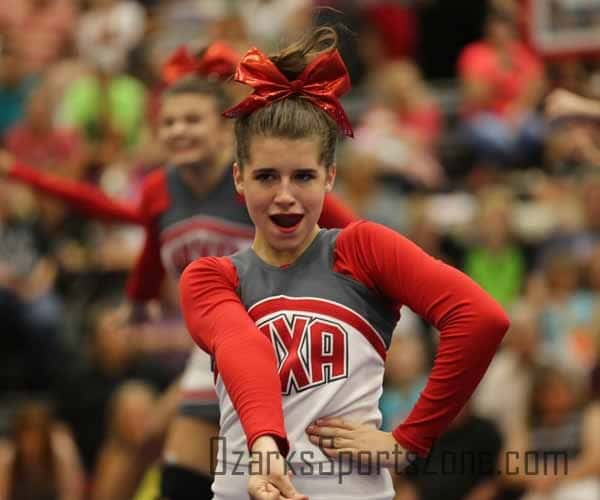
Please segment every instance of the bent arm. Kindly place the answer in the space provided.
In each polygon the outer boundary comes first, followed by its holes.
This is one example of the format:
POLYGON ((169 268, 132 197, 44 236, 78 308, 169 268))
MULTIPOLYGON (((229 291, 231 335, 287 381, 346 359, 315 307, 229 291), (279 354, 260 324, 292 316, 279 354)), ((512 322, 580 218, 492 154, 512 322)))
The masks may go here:
POLYGON ((393 431, 394 438, 405 448, 422 456, 427 454, 435 441, 444 431, 465 404, 483 376, 509 325, 508 318, 499 305, 473 281, 461 272, 428 255, 412 242, 392 230, 380 225, 362 221, 348 228, 355 232, 354 238, 348 229, 341 233, 336 246, 337 267, 339 271, 351 274, 396 306, 407 305, 440 331, 440 340, 436 359, 426 386, 408 418, 393 431))
POLYGON ((208 257, 195 261, 186 268, 180 280, 181 308, 188 330, 196 343, 214 358, 216 367, 239 417, 247 438, 248 448, 252 448, 257 438, 266 435, 274 436, 283 455, 287 454, 289 450, 284 424, 282 405, 281 386, 273 348, 269 340, 262 334, 248 314, 237 293, 237 275, 231 261, 225 258, 208 257))

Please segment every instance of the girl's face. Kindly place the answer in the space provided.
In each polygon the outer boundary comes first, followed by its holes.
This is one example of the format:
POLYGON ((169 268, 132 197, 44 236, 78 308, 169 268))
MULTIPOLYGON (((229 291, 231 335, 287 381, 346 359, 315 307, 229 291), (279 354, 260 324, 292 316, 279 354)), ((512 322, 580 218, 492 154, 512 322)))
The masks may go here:
POLYGON ((200 164, 213 161, 220 153, 223 141, 224 121, 218 112, 216 99, 208 95, 194 94, 190 93, 166 96, 162 104, 159 117, 158 132, 158 137, 168 156, 170 164, 176 166, 195 164, 200 164))
POLYGON ((322 210, 325 194, 332 189, 336 172, 335 165, 327 167, 320 163, 320 145, 316 138, 298 139, 291 139, 272 137, 256 137, 251 141, 248 159, 242 170, 237 163, 234 167, 234 176, 237 192, 244 196, 249 214, 255 225, 256 231, 253 248, 260 257, 274 265, 283 265, 294 261, 306 248, 312 242, 318 231, 317 223, 322 210))

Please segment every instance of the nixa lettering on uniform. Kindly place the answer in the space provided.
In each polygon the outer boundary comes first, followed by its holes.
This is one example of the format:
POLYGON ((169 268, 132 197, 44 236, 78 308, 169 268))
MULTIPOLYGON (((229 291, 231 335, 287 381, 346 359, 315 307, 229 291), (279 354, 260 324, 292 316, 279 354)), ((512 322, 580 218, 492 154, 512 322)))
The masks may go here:
POLYGON ((257 324, 259 329, 272 342, 277 357, 279 373, 282 384, 282 391, 285 396, 293 391, 298 392, 336 380, 347 378, 348 374, 348 335, 342 324, 331 319, 296 313, 283 312, 257 324))

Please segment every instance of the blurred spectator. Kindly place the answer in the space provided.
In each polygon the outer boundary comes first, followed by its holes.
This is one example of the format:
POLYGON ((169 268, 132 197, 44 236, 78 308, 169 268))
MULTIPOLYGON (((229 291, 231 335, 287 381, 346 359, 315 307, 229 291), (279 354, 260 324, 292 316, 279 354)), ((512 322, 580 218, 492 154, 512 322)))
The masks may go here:
POLYGON ((600 407, 594 403, 588 403, 580 385, 566 373, 555 367, 542 366, 535 372, 529 402, 528 417, 521 428, 514 430, 508 441, 509 458, 501 463, 504 473, 503 479, 507 484, 527 492, 526 500, 596 500, 600 494, 600 482, 596 476, 600 466, 600 407))
POLYGON ((581 287, 581 269, 572 254, 555 254, 546 262, 545 271, 545 277, 547 290, 546 298, 541 310, 542 339, 542 351, 548 358, 581 375, 587 376, 595 361, 595 353, 593 347, 592 324, 596 299, 593 294, 581 287))
POLYGON ((341 151, 338 172, 338 178, 336 182, 336 190, 345 201, 362 217, 385 225, 401 232, 407 229, 408 217, 405 200, 398 195, 397 191, 391 189, 379 181, 377 175, 378 171, 376 159, 369 155, 362 155, 350 146, 341 151))
POLYGON ((525 261, 523 252, 516 241, 511 231, 512 207, 512 197, 511 192, 501 188, 492 188, 481 193, 479 213, 479 218, 476 225, 478 241, 467 251, 464 266, 464 271, 505 307, 509 305, 516 300, 521 292, 525 277, 525 261))
POLYGON ((590 80, 588 71, 583 61, 576 57, 566 57, 549 65, 550 80, 554 88, 558 87, 578 94, 587 93, 590 87, 590 80))
POLYGON ((141 42, 145 29, 145 11, 139 3, 133 0, 92 0, 90 9, 81 16, 77 30, 77 48, 81 56, 85 59, 91 61, 104 72, 113 74, 125 71, 130 51, 141 42))
POLYGON ((311 21, 311 11, 312 4, 311 0, 244 0, 239 3, 239 11, 244 21, 249 38, 260 48, 268 51, 279 45, 283 37, 290 40, 305 32, 311 21))
POLYGON ((556 89, 547 98, 545 104, 545 110, 546 114, 549 119, 556 119, 571 116, 575 116, 593 118, 600 118, 600 103, 593 99, 588 99, 567 90, 561 89, 556 89))
POLYGON ((0 498, 8 500, 83 500, 84 478, 78 454, 70 433, 66 427, 57 423, 46 406, 37 402, 24 403, 13 419, 11 438, 0 442, 0 498))
POLYGON ((8 7, 4 19, 0 11, 0 30, 3 20, 7 43, 13 48, 16 56, 19 60, 26 75, 38 74, 67 54, 71 48, 73 35, 79 12, 79 0, 20 0, 16 2, 1 2, 8 7))
POLYGON ((145 88, 141 82, 126 74, 110 74, 98 69, 94 74, 82 77, 73 82, 66 91, 61 106, 59 120, 62 125, 78 129, 93 147, 92 152, 95 163, 99 166, 106 166, 117 161, 126 150, 135 146, 138 142, 143 131, 145 112, 145 88))
POLYGON ((138 144, 144 128, 145 102, 146 98, 144 85, 126 72, 129 54, 141 41, 145 31, 145 11, 135 0, 95 0, 87 13, 82 16, 79 28, 78 47, 83 58, 90 66, 90 70, 72 82, 66 89, 57 113, 59 122, 64 126, 78 130, 92 146, 91 152, 93 165, 97 168, 103 168, 122 161, 126 152, 138 144))
POLYGON ((0 285, 0 321, 6 334, 0 336, 0 392, 8 401, 19 398, 19 394, 36 392, 41 393, 48 391, 56 374, 62 368, 60 363, 62 359, 56 347, 57 338, 52 338, 39 332, 30 314, 30 307, 12 290, 0 285))
POLYGON ((473 396, 473 408, 475 413, 494 421, 505 437, 507 436, 527 418, 527 407, 535 368, 540 356, 539 348, 540 344, 540 331, 537 310, 525 302, 514 305, 511 311, 511 325, 500 352, 496 355, 489 368, 473 396))
POLYGON ((88 312, 90 358, 81 361, 75 360, 70 366, 66 366, 55 392, 59 417, 70 425, 81 453, 86 470, 90 472, 95 468, 98 455, 107 432, 106 417, 114 390, 126 381, 133 378, 151 382, 156 387, 164 389, 169 381, 163 380, 161 371, 153 364, 136 358, 132 345, 133 340, 131 327, 127 324, 128 312, 112 300, 93 304, 88 312))
POLYGON ((546 100, 545 107, 546 116, 552 121, 548 136, 547 158, 548 162, 547 168, 554 173, 568 173, 578 167, 594 168, 600 166, 600 131, 595 120, 600 114, 600 105, 594 100, 585 98, 561 88, 552 92, 546 100))
POLYGON ((51 173, 57 173, 76 178, 82 177, 86 159, 83 140, 77 131, 73 131, 53 126, 53 109, 48 87, 42 84, 30 96, 24 119, 13 126, 9 131, 6 138, 6 147, 8 151, 24 162, 46 170, 51 173))
POLYGON ((356 139, 351 145, 359 154, 373 157, 378 173, 403 178, 409 184, 432 189, 440 187, 443 181, 443 173, 439 163, 434 156, 435 148, 441 129, 441 116, 438 104, 432 96, 415 65, 407 61, 389 63, 371 75, 370 90, 373 106, 362 118, 356 130, 356 139))
POLYGON ((10 289, 26 304, 29 325, 36 336, 35 342, 43 345, 49 358, 51 358, 59 344, 62 299, 56 294, 55 285, 57 269, 51 250, 51 243, 50 239, 35 216, 34 205, 29 208, 23 206, 31 203, 31 199, 27 200, 28 193, 14 188, 12 184, 4 184, 0 190, 0 286, 10 289), (18 194, 26 195, 23 200, 19 200, 18 194))
POLYGON ((561 174, 571 171, 576 171, 582 168, 594 168, 600 166, 600 131, 596 124, 580 120, 569 120, 564 123, 559 124, 551 129, 547 139, 547 168, 549 172, 561 174))
POLYGON ((403 60, 385 64, 372 78, 371 86, 372 90, 371 98, 374 105, 374 111, 381 108, 391 111, 395 116, 400 134, 432 152, 438 141, 442 130, 442 117, 438 102, 424 80, 417 66, 408 60, 403 60))
POLYGON ((380 410, 382 414, 382 421, 381 430, 391 431, 405 419, 417 400, 426 383, 427 358, 423 343, 418 336, 409 334, 404 336, 395 335, 392 341, 386 361, 386 369, 384 390, 380 402, 380 410))
POLYGON ((414 489, 416 498, 420 500, 493 500, 499 488, 496 472, 503 441, 499 431, 493 422, 472 414, 468 404, 459 413, 446 431, 436 442, 427 458, 414 458, 405 472, 405 480, 414 489))
POLYGON ((584 177, 582 181, 577 187, 575 193, 582 209, 582 224, 574 230, 560 231, 549 236, 547 240, 543 242, 538 253, 538 263, 541 264, 554 254, 570 254, 576 261, 578 265, 585 264, 589 259, 594 248, 600 241, 600 175, 595 172, 584 177))
POLYGON ((543 135, 543 123, 534 111, 541 97, 544 86, 544 71, 540 61, 517 39, 514 19, 510 12, 492 8, 486 20, 485 36, 483 40, 469 45, 462 52, 458 65, 464 96, 463 110, 464 114, 463 134, 466 142, 474 151, 480 161, 503 166, 511 166, 536 160, 542 143, 543 135))
MULTIPOLYGON (((248 37, 247 28, 245 21, 241 14, 236 12, 232 12, 215 21, 210 27, 208 32, 209 36, 207 43, 203 45, 197 44, 197 55, 201 57, 202 51, 212 42, 218 40, 224 41, 240 55, 245 54, 250 47, 257 44, 248 37)), ((290 30, 295 29, 307 29, 304 17, 300 15, 294 17, 294 22, 299 24, 298 28, 289 27, 290 30)), ((310 26, 310 18, 306 21, 310 26)), ((249 91, 246 89, 244 94, 240 99, 249 91)))
POLYGON ((444 233, 438 224, 435 211, 432 208, 431 199, 426 196, 421 195, 411 197, 408 210, 409 216, 409 224, 408 237, 426 252, 431 255, 457 268, 462 260, 463 249, 449 235, 444 233))
POLYGON ((152 42, 158 46, 167 54, 173 51, 177 46, 195 41, 201 46, 208 44, 212 38, 211 27, 226 16, 232 11, 230 3, 219 0, 204 0, 200 2, 196 0, 159 0, 153 19, 152 42))
POLYGON ((118 387, 112 395, 107 413, 107 433, 99 455, 95 470, 91 498, 97 500, 103 500, 107 499, 118 500, 118 491, 131 491, 139 479, 132 474, 129 478, 123 475, 123 470, 134 470, 129 463, 132 459, 131 448, 139 447, 144 440, 146 428, 156 399, 156 395, 152 387, 143 382, 131 380, 118 387))
POLYGON ((401 2, 386 0, 374 0, 376 1, 357 2, 360 14, 366 22, 361 23, 359 50, 365 63, 373 73, 390 61, 413 58, 418 41, 418 25, 413 6, 413 2, 401 2))
POLYGON ((24 116, 27 101, 36 83, 37 79, 33 76, 26 74, 22 61, 19 57, 9 45, 3 45, 0 54, 0 142, 4 137, 6 131, 24 116))

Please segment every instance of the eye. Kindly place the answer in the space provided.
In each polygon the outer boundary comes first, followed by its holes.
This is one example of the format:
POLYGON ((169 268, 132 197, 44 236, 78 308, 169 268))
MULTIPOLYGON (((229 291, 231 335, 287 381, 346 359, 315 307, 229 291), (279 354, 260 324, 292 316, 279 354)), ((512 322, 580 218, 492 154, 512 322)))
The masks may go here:
POLYGON ((201 116, 197 114, 190 114, 186 115, 186 122, 190 124, 195 124, 201 121, 201 116))
POLYGON ((259 181, 259 182, 266 183, 271 182, 275 180, 275 176, 273 173, 267 172, 260 172, 255 175, 255 179, 259 181))
POLYGON ((161 126, 166 128, 172 126, 174 123, 174 119, 170 117, 164 117, 161 122, 161 126))
POLYGON ((295 174, 294 178, 302 182, 308 182, 312 180, 316 177, 314 173, 309 171, 303 171, 295 174))

